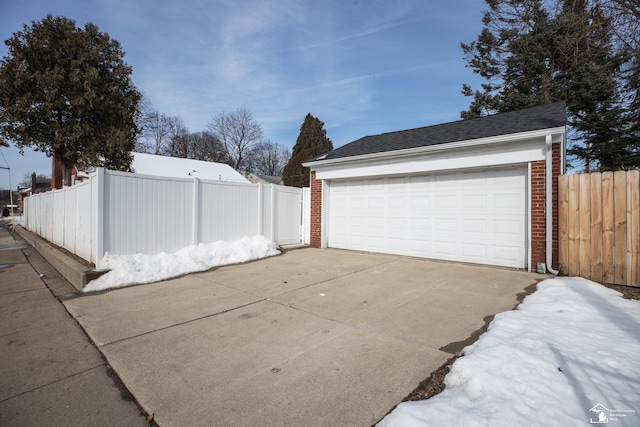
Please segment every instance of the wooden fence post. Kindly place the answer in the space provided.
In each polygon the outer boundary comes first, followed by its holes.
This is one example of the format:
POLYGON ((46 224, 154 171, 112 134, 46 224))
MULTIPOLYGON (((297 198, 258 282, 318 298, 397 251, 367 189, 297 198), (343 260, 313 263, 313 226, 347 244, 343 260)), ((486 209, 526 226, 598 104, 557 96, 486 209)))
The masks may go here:
POLYGON ((626 181, 627 175, 625 171, 616 171, 614 174, 614 283, 621 284, 626 284, 627 273, 626 269, 627 249, 627 208, 626 204, 627 200, 627 188, 626 181))
POLYGON ((591 217, 590 236, 591 243, 590 250, 591 272, 590 276, 591 280, 598 282, 602 282, 603 272, 603 260, 602 251, 603 245, 602 194, 602 173, 592 173, 590 176, 591 186, 590 213, 591 217))
POLYGON ((559 274, 564 275, 568 275, 568 243, 569 197, 569 177, 566 175, 560 175, 558 178, 558 207, 559 233, 559 274))
POLYGON ((630 286, 640 286, 640 205, 640 170, 627 171, 627 267, 627 284, 630 286))

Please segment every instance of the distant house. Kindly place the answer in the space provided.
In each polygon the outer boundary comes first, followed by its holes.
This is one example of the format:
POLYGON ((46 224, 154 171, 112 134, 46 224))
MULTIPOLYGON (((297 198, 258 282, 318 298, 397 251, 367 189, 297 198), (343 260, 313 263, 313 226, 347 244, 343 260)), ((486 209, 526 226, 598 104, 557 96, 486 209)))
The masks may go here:
POLYGON ((31 186, 26 188, 20 187, 18 189, 17 199, 16 201, 17 205, 13 206, 20 212, 22 211, 25 198, 33 194, 49 191, 52 189, 52 180, 48 178, 39 178, 34 171, 31 178, 31 186))
POLYGON ((183 178, 196 177, 200 179, 240 183, 250 183, 250 181, 227 164, 197 160, 155 155, 143 153, 133 153, 133 159, 132 168, 135 173, 144 175, 159 176, 178 178, 183 178))
POLYGON ((248 179, 252 183, 256 184, 260 183, 265 184, 269 184, 284 185, 282 176, 274 176, 258 174, 250 173, 243 172, 243 176, 248 179))
MULTIPOLYGON (((52 157, 52 177, 50 181, 50 189, 63 189, 63 169, 62 162, 58 161, 53 155, 52 157)), ((88 173, 79 170, 74 166, 71 172, 71 185, 75 184, 89 178, 88 173)))
POLYGON ((34 194, 49 191, 52 189, 52 183, 51 179, 47 178, 38 178, 35 172, 32 175, 32 184, 29 190, 29 194, 34 194))

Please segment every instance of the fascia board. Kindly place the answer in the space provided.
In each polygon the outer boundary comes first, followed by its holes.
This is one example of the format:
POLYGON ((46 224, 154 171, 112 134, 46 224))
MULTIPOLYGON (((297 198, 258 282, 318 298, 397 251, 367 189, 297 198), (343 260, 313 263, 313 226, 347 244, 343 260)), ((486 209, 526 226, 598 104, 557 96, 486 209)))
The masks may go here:
POLYGON ((303 167, 310 167, 314 168, 326 166, 339 163, 360 162, 384 158, 392 158, 409 157, 425 153, 465 148, 483 145, 497 144, 506 142, 522 140, 545 136, 551 134, 565 134, 565 127, 557 127, 512 134, 506 134, 497 136, 439 144, 421 147, 361 155, 334 159, 313 161, 303 163, 303 167))

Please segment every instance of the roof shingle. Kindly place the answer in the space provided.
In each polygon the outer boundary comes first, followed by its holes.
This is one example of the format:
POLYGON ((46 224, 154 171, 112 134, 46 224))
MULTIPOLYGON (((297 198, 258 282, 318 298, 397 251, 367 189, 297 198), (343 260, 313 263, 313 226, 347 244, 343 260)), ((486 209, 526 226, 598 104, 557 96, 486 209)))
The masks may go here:
POLYGON ((562 101, 555 103, 471 119, 452 122, 414 129, 399 131, 364 137, 336 149, 316 160, 326 160, 399 150, 496 136, 566 126, 566 103, 562 101))

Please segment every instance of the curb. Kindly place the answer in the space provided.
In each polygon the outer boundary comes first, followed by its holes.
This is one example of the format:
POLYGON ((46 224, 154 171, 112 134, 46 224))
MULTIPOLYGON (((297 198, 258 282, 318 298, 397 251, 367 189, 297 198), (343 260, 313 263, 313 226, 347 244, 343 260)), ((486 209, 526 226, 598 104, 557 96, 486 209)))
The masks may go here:
POLYGON ((36 234, 32 233, 20 226, 14 228, 21 237, 25 239, 30 244, 73 286, 80 291, 92 280, 96 279, 107 271, 96 271, 74 260, 36 234))

